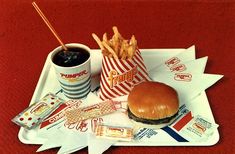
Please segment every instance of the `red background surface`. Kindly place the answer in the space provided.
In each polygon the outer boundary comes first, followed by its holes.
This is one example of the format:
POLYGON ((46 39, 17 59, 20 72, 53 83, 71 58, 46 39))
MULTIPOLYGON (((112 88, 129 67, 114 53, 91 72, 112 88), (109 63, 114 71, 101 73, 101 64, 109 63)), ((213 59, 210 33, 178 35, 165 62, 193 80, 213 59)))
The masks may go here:
MULTIPOLYGON (((138 41, 139 48, 186 48, 194 44, 196 45, 197 57, 209 56, 206 72, 212 73, 225 74, 224 78, 215 85, 207 90, 208 98, 216 121, 219 125, 220 140, 216 145, 207 147, 112 147, 106 153, 162 153, 235 153, 234 124, 234 94, 235 88, 234 76, 235 66, 234 62, 235 54, 235 1, 171 1, 156 0, 146 1, 122 1, 116 0, 112 1, 104 0, 89 1, 61 0, 38 0, 37 3, 54 26, 63 39, 64 43, 74 42, 78 42, 86 44, 93 48, 99 48, 92 38, 90 33, 94 32, 101 36, 105 32, 112 32, 111 27, 116 24, 120 31, 124 36, 129 37, 134 33, 138 41)), ((32 96, 46 58, 49 51, 58 46, 57 42, 36 12, 31 4, 31 0, 0 0, 0 79, 1 83, 0 90, 1 101, 0 112, 1 123, 0 132, 0 153, 35 153, 39 146, 22 144, 17 137, 19 127, 11 122, 12 118, 28 106, 32 96)), ((56 153, 57 150, 50 150, 43 153, 56 153)), ((81 153, 87 153, 87 148, 78 152, 81 153)))

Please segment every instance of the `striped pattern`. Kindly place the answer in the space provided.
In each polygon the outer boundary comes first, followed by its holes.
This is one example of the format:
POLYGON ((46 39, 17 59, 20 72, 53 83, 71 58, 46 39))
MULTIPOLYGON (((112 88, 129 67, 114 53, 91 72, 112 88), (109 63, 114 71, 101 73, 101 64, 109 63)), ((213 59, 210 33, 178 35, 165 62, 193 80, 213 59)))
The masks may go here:
POLYGON ((137 50, 136 53, 132 59, 129 59, 125 60, 109 58, 105 56, 103 56, 102 63, 102 69, 101 76, 99 97, 103 100, 114 98, 120 96, 129 94, 129 93, 133 87, 135 85, 143 81, 149 81, 150 79, 148 76, 145 65, 143 59, 139 50, 137 50), (129 71, 131 71, 136 68, 137 68, 137 73, 134 77, 132 81, 128 81, 126 80, 118 83, 112 87, 111 87, 109 78, 110 74, 110 71, 115 70, 117 73, 117 75, 122 75, 128 72, 129 71))
POLYGON ((181 136, 171 128, 167 126, 168 127, 160 128, 167 133, 173 138, 177 141, 180 142, 190 142, 181 136))
POLYGON ((91 78, 90 76, 86 79, 84 79, 84 81, 76 85, 67 85, 63 83, 60 82, 61 87, 65 96, 70 99, 80 99, 86 97, 90 91, 91 87, 91 78))

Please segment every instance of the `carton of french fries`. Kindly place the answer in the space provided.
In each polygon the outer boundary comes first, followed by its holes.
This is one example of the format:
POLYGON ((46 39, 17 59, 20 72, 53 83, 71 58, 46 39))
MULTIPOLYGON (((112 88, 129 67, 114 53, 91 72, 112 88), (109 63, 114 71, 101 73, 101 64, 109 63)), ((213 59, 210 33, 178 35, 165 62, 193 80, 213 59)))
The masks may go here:
POLYGON ((141 82, 149 80, 148 74, 143 59, 139 50, 138 51, 137 42, 133 34, 130 40, 124 39, 115 25, 113 28, 114 35, 109 39, 106 32, 104 34, 102 40, 94 33, 92 35, 95 40, 99 46, 103 55, 102 64, 102 68, 100 86, 99 97, 104 100, 114 98, 120 96, 129 94, 133 86, 141 82))

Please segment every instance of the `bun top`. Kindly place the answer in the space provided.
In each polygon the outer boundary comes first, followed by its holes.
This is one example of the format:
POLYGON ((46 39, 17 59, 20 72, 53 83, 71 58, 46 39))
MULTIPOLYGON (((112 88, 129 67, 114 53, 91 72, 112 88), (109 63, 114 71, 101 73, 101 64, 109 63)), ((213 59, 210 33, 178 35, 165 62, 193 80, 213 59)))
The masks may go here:
POLYGON ((157 82, 151 82, 147 81, 139 84, 134 87, 130 93, 128 97, 128 106, 130 111, 136 116, 140 118, 155 120, 173 116, 173 115, 177 113, 179 108, 179 104, 177 92, 171 87, 165 84, 157 82))

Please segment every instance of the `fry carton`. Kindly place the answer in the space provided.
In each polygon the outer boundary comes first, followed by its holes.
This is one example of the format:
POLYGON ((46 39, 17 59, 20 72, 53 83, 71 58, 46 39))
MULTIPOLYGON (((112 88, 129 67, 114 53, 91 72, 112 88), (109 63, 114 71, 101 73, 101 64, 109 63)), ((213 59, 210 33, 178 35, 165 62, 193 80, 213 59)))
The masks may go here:
POLYGON ((100 83, 101 89, 100 87, 99 97, 103 100, 114 98, 120 96, 129 94, 129 93, 133 87, 135 85, 141 82, 150 80, 143 59, 139 50, 137 49, 134 55, 131 59, 120 59, 110 58, 107 56, 103 56, 102 65, 101 79, 100 83))
POLYGON ((109 40, 107 33, 103 33, 102 42, 97 35, 93 33, 92 36, 99 46, 103 55, 102 64, 102 69, 101 76, 99 97, 103 100, 114 98, 125 95, 129 94, 129 93, 134 86, 141 82, 151 80, 148 76, 147 70, 140 52, 137 46, 137 41, 134 35, 129 39, 124 39, 124 37, 119 33, 118 29, 115 25, 112 29, 113 29, 114 34, 109 40))

